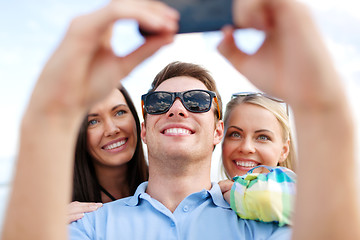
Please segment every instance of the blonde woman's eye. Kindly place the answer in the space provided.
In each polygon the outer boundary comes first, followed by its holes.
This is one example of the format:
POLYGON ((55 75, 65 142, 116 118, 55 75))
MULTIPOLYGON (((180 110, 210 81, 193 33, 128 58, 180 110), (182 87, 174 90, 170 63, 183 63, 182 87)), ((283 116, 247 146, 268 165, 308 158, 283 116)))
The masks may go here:
POLYGON ((261 135, 257 137, 259 138, 258 139, 262 141, 271 141, 271 138, 265 135, 261 135))

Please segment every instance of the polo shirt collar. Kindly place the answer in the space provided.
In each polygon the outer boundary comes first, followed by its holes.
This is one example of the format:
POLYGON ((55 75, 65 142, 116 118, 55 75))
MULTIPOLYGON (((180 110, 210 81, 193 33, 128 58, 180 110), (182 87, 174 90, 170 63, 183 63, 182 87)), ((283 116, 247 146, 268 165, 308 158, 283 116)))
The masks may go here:
MULTIPOLYGON (((224 200, 220 187, 217 182, 213 182, 212 184, 212 188, 209 190, 205 190, 201 191, 210 195, 214 204, 219 207, 225 208, 226 209, 230 209, 230 205, 224 200)), ((148 185, 148 182, 142 182, 138 187, 134 195, 127 200, 126 204, 130 206, 135 206, 139 204, 140 199, 140 195, 145 193, 146 189, 148 185)))
POLYGON ((146 182, 141 183, 138 187, 134 195, 127 200, 129 201, 126 201, 126 204, 130 206, 135 206, 139 204, 140 195, 144 193, 145 193, 146 189, 148 185, 148 184, 147 180, 146 182))
POLYGON ((208 192, 210 195, 212 199, 214 204, 219 207, 227 209, 230 209, 230 206, 223 197, 223 196, 222 192, 218 183, 214 182, 212 182, 212 187, 208 192))

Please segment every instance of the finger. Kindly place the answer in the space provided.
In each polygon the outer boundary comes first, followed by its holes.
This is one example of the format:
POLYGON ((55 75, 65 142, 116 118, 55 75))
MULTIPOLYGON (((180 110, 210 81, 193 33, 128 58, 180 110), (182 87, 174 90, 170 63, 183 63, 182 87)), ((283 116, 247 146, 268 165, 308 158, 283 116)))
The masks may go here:
POLYGON ((275 4, 274 2, 278 2, 280 1, 275 1, 253 0, 233 0, 233 13, 234 23, 236 27, 241 28, 255 28, 259 30, 264 30, 268 28, 270 23, 269 21, 272 21, 272 19, 269 19, 269 13, 271 14, 272 9, 275 4))
POLYGON ((82 218, 82 216, 83 218, 85 214, 84 213, 81 213, 77 214, 73 214, 68 216, 68 222, 69 224, 82 218))
POLYGON ((161 2, 157 2, 157 0, 155 5, 153 1, 149 1, 149 9, 143 9, 143 11, 137 11, 137 18, 140 28, 146 31, 155 33, 159 33, 163 32, 164 33, 168 32, 169 33, 173 33, 177 32, 178 28, 178 22, 180 18, 179 13, 175 10, 167 6, 161 2))
POLYGON ((176 32, 177 26, 178 13, 176 11, 162 3, 155 1, 141 1, 125 0, 123 1, 112 1, 106 6, 94 12, 77 18, 73 23, 75 31, 79 34, 83 34, 84 37, 91 38, 102 36, 115 21, 119 19, 134 19, 138 21, 140 25, 144 27, 147 30, 158 32, 164 31, 165 32, 176 32))
POLYGON ((223 180, 218 183, 223 194, 231 190, 232 186, 234 183, 233 181, 227 180, 223 180))
POLYGON ((114 24, 111 24, 105 31, 100 41, 101 41, 101 44, 105 50, 106 49, 110 50, 112 49, 111 40, 113 32, 113 28, 114 24))
POLYGON ((218 51, 238 70, 241 72, 241 65, 246 61, 249 56, 245 53, 244 53, 240 50, 238 48, 235 43, 234 36, 233 38, 234 29, 230 26, 226 26, 222 29, 223 33, 223 38, 222 40, 217 47, 218 51))
POLYGON ((121 79, 125 77, 127 75, 138 65, 146 59, 151 56, 163 46, 170 43, 174 41, 174 35, 172 34, 166 34, 162 35, 155 35, 147 38, 144 44, 142 45, 137 49, 128 55, 124 57, 119 57, 118 60, 119 67, 114 69, 116 69, 122 71, 118 73, 118 78, 116 79, 121 79))
POLYGON ((96 203, 78 202, 72 202, 69 206, 69 213, 70 215, 73 214, 81 213, 90 212, 97 210, 98 208, 102 206, 102 203, 96 203))
POLYGON ((223 194, 223 198, 230 204, 230 193, 232 192, 228 191, 223 194))

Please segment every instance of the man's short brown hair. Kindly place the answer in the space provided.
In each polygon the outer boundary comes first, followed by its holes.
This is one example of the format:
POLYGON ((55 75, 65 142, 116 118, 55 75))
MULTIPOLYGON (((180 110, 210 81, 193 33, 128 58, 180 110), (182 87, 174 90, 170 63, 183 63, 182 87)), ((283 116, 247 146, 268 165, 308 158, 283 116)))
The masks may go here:
MULTIPOLYGON (((210 74, 208 70, 199 65, 194 64, 192 63, 188 63, 176 61, 169 64, 162 70, 157 74, 152 83, 149 92, 153 92, 159 85, 168 79, 175 77, 185 76, 194 78, 199 80, 205 85, 208 90, 215 92, 217 97, 219 106, 220 116, 222 116, 222 104, 221 97, 217 89, 215 81, 210 74)), ((219 119, 218 113, 219 112, 215 111, 216 119, 219 119)))

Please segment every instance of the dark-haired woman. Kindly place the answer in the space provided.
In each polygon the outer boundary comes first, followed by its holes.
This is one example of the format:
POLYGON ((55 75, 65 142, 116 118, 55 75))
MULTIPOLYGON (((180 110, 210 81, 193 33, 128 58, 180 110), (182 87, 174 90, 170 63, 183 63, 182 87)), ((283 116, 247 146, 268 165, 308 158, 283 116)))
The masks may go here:
POLYGON ((135 194, 136 187, 148 178, 148 168, 144 156, 140 135, 140 122, 134 105, 127 91, 122 86, 118 89, 114 89, 107 98, 93 106, 89 111, 82 124, 79 134, 76 147, 72 202, 69 206, 69 222, 75 221, 83 216, 85 212, 90 212, 95 210, 104 203, 112 201, 135 194))

